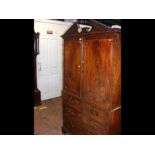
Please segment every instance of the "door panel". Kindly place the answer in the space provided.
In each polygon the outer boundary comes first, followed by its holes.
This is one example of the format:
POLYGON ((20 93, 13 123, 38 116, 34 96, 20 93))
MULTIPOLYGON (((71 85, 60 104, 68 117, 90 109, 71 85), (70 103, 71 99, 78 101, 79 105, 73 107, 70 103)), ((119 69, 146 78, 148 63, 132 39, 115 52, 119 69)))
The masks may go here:
POLYGON ((44 100, 61 96, 61 71, 60 48, 59 46, 61 45, 60 43, 60 39, 55 37, 41 35, 40 38, 40 54, 39 54, 37 59, 38 77, 38 88, 40 89, 41 93, 41 100, 44 100))
POLYGON ((64 74, 64 90, 72 93, 78 96, 80 96, 80 87, 81 65, 80 67, 81 63, 81 41, 80 43, 78 39, 71 39, 73 40, 69 40, 65 41, 65 45, 64 60, 64 69, 65 67, 64 74))
POLYGON ((89 39, 84 41, 84 62, 83 81, 83 91, 82 93, 83 99, 89 101, 89 100, 97 103, 104 103, 108 101, 109 98, 110 100, 111 91, 110 93, 112 83, 111 72, 112 51, 111 41, 113 40, 109 39, 89 39))

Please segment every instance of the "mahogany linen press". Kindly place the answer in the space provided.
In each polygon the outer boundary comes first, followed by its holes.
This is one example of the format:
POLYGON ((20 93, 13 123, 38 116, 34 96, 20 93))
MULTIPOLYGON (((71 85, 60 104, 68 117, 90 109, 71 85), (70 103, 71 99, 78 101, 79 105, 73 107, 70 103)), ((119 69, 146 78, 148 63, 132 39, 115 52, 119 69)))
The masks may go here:
POLYGON ((66 133, 74 135, 99 135, 120 134, 121 130, 121 30, 117 28, 112 28, 94 20, 88 20, 83 24, 74 23, 68 31, 62 36, 64 40, 64 56, 63 89, 62 93, 63 99, 63 124, 62 129, 63 133, 66 133))

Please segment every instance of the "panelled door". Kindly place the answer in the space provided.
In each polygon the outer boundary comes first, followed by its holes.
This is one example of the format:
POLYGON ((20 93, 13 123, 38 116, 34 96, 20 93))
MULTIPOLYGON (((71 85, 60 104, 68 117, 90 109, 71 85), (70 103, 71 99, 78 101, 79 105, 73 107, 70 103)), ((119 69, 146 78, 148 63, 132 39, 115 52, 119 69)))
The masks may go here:
POLYGON ((76 38, 75 39, 71 38, 73 39, 66 39, 64 43, 65 44, 64 60, 64 69, 65 67, 64 74, 64 90, 72 93, 77 96, 80 96, 80 90, 81 72, 81 40, 80 40, 76 38))
POLYGON ((89 102, 90 101, 92 101, 98 103, 102 103, 108 101, 108 97, 110 97, 111 83, 112 85, 111 70, 112 52, 112 48, 111 39, 89 39, 89 38, 84 40, 84 68, 82 78, 82 95, 83 99, 89 102))
POLYGON ((62 84, 61 73, 62 68, 61 65, 61 59, 60 61, 61 55, 60 50, 60 46, 62 46, 61 42, 59 37, 54 37, 47 35, 40 35, 40 47, 39 49, 40 53, 37 58, 38 82, 38 87, 41 92, 41 100, 44 100, 61 96, 61 87, 62 89, 61 82, 62 84))

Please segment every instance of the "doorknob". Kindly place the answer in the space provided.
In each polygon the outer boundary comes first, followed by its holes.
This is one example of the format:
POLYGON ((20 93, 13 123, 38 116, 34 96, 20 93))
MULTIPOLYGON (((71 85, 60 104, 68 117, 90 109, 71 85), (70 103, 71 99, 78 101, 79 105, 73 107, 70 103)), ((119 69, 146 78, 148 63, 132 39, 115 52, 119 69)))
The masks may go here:
POLYGON ((38 71, 41 71, 41 63, 38 63, 38 71))

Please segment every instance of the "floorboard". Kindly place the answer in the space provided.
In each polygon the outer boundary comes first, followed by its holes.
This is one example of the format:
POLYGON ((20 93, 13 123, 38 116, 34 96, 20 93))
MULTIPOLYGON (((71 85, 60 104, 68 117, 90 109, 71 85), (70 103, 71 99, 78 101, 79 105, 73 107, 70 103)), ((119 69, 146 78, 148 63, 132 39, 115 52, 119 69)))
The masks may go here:
POLYGON ((61 132, 62 122, 62 98, 60 97, 58 98, 52 99, 44 101, 43 101, 41 106, 34 107, 34 134, 37 135, 63 135, 62 130, 61 132))

